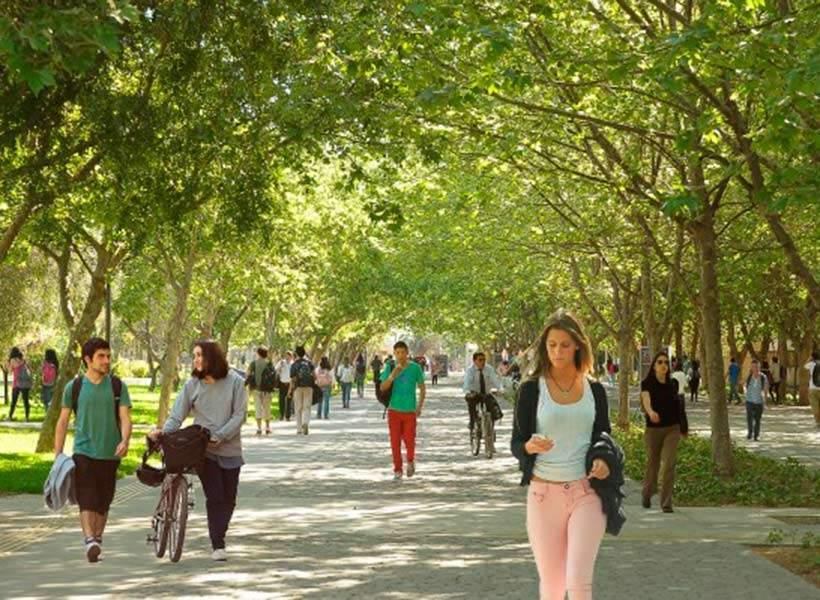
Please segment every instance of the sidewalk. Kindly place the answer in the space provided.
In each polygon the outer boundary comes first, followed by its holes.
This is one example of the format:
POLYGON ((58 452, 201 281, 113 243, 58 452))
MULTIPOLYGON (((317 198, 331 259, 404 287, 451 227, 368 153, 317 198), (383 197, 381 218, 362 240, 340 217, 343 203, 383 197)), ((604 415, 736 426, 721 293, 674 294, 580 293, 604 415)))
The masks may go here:
MULTIPOLYGON (((155 558, 144 541, 157 492, 129 479, 121 480, 105 541, 104 562, 92 566, 85 561, 75 515, 47 515, 38 496, 0 497, 0 568, 4 574, 2 596, 18 598, 251 598, 528 599, 537 597, 537 578, 524 526, 524 490, 518 486, 517 464, 507 449, 512 416, 508 408, 498 435, 499 456, 491 461, 469 456, 466 409, 452 380, 432 389, 425 414, 420 422, 417 477, 392 483, 386 426, 371 391, 365 401, 353 398, 351 410, 341 410, 339 398, 333 398, 330 421, 312 421, 309 437, 296 436, 294 423, 276 423, 272 437, 256 438, 248 426, 244 439, 247 463, 242 472, 239 503, 228 538, 229 562, 221 564, 210 561, 202 494, 197 488, 184 555, 177 565, 155 558)), ((619 538, 605 537, 596 568, 595 600, 709 598, 755 600, 778 598, 820 599, 820 589, 751 552, 743 543, 763 543, 770 529, 820 535, 820 527, 789 525, 774 518, 783 515, 816 515, 818 511, 798 509, 677 508, 673 515, 640 508, 637 488, 631 483, 627 506, 629 520, 619 538)))

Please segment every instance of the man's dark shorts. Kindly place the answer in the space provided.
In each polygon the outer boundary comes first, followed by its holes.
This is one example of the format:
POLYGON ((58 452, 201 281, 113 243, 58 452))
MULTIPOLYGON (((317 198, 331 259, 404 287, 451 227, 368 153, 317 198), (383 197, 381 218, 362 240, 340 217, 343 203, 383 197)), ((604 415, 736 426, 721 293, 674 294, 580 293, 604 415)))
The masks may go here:
POLYGON ((103 515, 107 514, 115 493, 116 483, 116 475, 120 460, 116 459, 110 460, 95 459, 79 454, 73 454, 73 460, 75 464, 74 476, 76 497, 81 511, 92 511, 103 515))

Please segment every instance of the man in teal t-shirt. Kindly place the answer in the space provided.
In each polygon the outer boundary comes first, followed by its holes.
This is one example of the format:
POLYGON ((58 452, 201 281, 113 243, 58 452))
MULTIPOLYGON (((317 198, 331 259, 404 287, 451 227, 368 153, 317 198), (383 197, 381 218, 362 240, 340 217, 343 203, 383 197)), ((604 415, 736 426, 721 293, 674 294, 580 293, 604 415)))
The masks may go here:
POLYGON ((393 346, 397 364, 393 369, 387 364, 380 378, 383 386, 391 388, 391 395, 388 407, 388 422, 393 462, 394 480, 401 480, 403 473, 401 449, 401 442, 404 441, 408 461, 407 476, 412 477, 415 472, 415 445, 417 418, 421 415, 426 395, 423 370, 418 364, 409 360, 409 350, 405 342, 399 341, 393 346), (421 393, 417 403, 416 392, 417 387, 421 393))
POLYGON ((117 470, 120 460, 127 454, 132 427, 130 415, 131 402, 127 387, 122 383, 117 410, 113 380, 109 373, 111 358, 110 347, 106 341, 99 338, 92 338, 83 345, 82 357, 86 367, 75 408, 72 395, 73 381, 68 382, 63 393, 61 413, 55 430, 55 456, 62 454, 72 409, 76 409, 74 451, 74 484, 82 528, 85 536, 85 553, 89 562, 98 562, 101 552, 102 536, 107 520, 108 512, 114 496, 117 470))

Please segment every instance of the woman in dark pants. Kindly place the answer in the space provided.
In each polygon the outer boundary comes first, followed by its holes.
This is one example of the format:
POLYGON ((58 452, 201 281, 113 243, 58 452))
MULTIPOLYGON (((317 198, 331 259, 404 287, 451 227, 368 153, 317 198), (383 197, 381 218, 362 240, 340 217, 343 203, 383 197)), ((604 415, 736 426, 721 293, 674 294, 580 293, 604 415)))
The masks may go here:
POLYGON ((180 392, 172 410, 161 432, 157 430, 149 434, 154 440, 164 433, 170 433, 179 429, 187 416, 193 412, 194 423, 206 428, 212 433, 203 467, 198 472, 206 498, 209 533, 213 551, 212 558, 219 561, 227 560, 225 537, 236 503, 240 470, 243 461, 240 431, 246 419, 247 399, 243 378, 229 368, 224 353, 218 343, 211 341, 199 341, 194 346, 194 369, 191 377, 180 392))
POLYGON ((673 513, 672 500, 678 444, 682 435, 687 435, 688 429, 684 403, 678 393, 677 382, 670 377, 670 365, 669 356, 664 352, 659 352, 655 357, 649 372, 642 382, 640 396, 642 408, 646 416, 645 443, 647 454, 647 463, 642 495, 643 508, 651 508, 651 497, 658 489, 658 478, 660 469, 660 499, 663 512, 673 513))

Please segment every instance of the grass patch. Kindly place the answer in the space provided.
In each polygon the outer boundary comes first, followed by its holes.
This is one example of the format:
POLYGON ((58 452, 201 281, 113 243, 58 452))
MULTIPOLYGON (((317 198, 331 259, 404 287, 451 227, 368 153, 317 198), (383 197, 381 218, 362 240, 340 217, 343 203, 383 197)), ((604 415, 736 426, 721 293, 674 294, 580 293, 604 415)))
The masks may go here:
MULTIPOLYGON (((53 462, 53 452, 37 453, 31 451, 36 445, 39 431, 35 429, 21 430, 2 427, 0 431, 0 448, 4 449, 0 456, 0 493, 27 493, 40 494, 53 462)), ((117 477, 122 477, 133 473, 141 462, 141 456, 144 449, 140 443, 135 448, 132 441, 132 445, 127 456, 122 460, 117 477)), ((65 448, 69 451, 73 446, 73 436, 69 433, 66 440, 65 448)))
MULTIPOLYGON (((160 393, 159 388, 151 392, 146 385, 127 385, 132 404, 132 421, 135 426, 154 427, 156 423, 160 393)), ((38 397, 32 396, 30 422, 42 422, 45 417, 45 410, 38 397)), ((274 393, 271 410, 273 419, 278 419, 279 412, 278 407, 278 394, 274 393)), ((18 402, 15 412, 15 421, 22 421, 24 416, 23 406, 18 402)), ((7 420, 9 406, 1 406, 0 411, 0 420, 7 420)), ((250 399, 248 409, 248 418, 254 418, 254 410, 253 401, 250 399)), ((173 393, 169 403, 172 407, 177 395, 173 393)))
MULTIPOLYGON (((0 427, 0 476, 0 494, 17 493, 42 493, 42 487, 53 463, 53 453, 34 453, 39 435, 39 429, 33 427, 23 429, 0 427)), ((128 455, 122 460, 118 473, 119 478, 133 473, 141 462, 141 457, 144 450, 144 432, 155 425, 159 398, 159 390, 150 393, 147 386, 135 385, 129 387, 132 403, 132 419, 135 426, 128 455)), ((32 406, 31 421, 44 419, 44 409, 40 404, 36 412, 32 406)), ((272 420, 278 420, 278 396, 274 395, 272 403, 272 420)), ((69 430, 65 444, 66 451, 70 452, 73 447, 73 436, 69 430)), ((249 419, 254 420, 254 408, 252 400, 249 404, 249 419)), ((14 414, 23 416, 19 404, 14 414)))
MULTIPOLYGON (((789 457, 782 461, 759 455, 737 446, 732 447, 736 472, 732 479, 721 479, 712 472, 711 443, 709 439, 693 435, 682 439, 678 451, 674 496, 676 504, 694 506, 722 506, 729 505, 783 507, 820 507, 820 473, 801 464, 796 459, 789 457)), ((642 425, 637 425, 633 422, 629 431, 613 430, 614 435, 623 446, 626 456, 626 475, 634 480, 643 481, 646 459, 642 425)))

